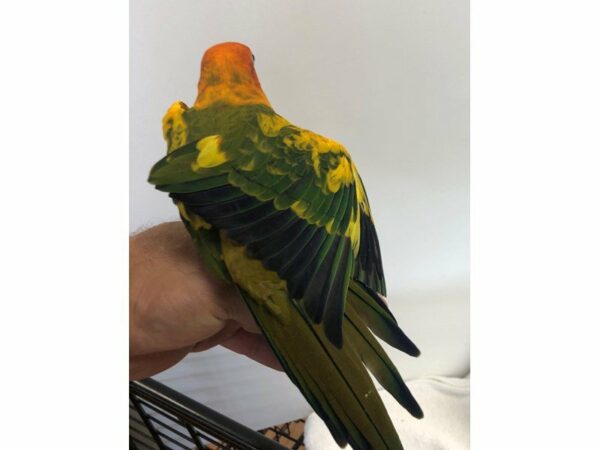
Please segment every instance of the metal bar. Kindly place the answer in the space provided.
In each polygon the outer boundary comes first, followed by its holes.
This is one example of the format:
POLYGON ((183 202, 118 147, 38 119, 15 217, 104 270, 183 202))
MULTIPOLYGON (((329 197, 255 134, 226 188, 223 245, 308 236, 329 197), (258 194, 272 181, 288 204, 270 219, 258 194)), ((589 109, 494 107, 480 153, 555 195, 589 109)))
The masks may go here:
POLYGON ((203 448, 203 444, 198 437, 198 435, 195 430, 191 425, 187 424, 185 426, 193 440, 193 441, 196 446, 198 450, 200 450, 203 448))
POLYGON ((259 433, 199 403, 152 379, 147 379, 140 381, 130 382, 130 390, 138 396, 157 405, 175 415, 182 421, 207 432, 216 437, 239 447, 243 450, 288 450, 282 446, 259 433))
POLYGON ((160 425, 173 433, 185 439, 190 442, 193 442, 192 438, 186 435, 180 431, 165 423, 159 420, 155 417, 150 417, 150 420, 160 425))
POLYGON ((145 443, 136 439, 132 437, 130 437, 130 450, 146 450, 144 449, 154 450, 154 448, 145 443))
POLYGON ((145 434, 140 430, 130 427, 130 439, 134 440, 138 443, 152 450, 156 450, 157 446, 152 437, 145 434))
POLYGON ((206 441, 215 445, 219 448, 226 448, 232 444, 229 443, 224 443, 218 440, 214 437, 206 433, 204 433, 198 432, 201 438, 205 439, 206 441))
POLYGON ((171 442, 184 449, 188 449, 188 447, 184 444, 181 443, 172 437, 167 435, 160 431, 158 432, 162 438, 166 439, 171 442))
POLYGON ((140 450, 143 446, 145 449, 154 450, 153 447, 149 446, 146 444, 140 441, 133 439, 131 439, 130 442, 130 450, 136 450, 139 448, 140 450), (133 448, 132 446, 133 443, 133 448))
POLYGON ((135 408, 154 439, 160 450, 169 450, 164 444, 161 439, 150 420, 149 420, 147 415, 140 404, 139 404, 138 400, 134 394, 130 394, 130 399, 135 408))
POLYGON ((138 401, 139 401, 141 405, 150 409, 162 416, 169 418, 170 420, 177 421, 179 420, 177 416, 173 415, 171 412, 158 408, 157 406, 147 402, 146 400, 139 398, 138 397, 138 401))
POLYGON ((131 415, 129 417, 130 421, 133 421, 141 425, 145 426, 144 422, 136 417, 137 416, 131 415))

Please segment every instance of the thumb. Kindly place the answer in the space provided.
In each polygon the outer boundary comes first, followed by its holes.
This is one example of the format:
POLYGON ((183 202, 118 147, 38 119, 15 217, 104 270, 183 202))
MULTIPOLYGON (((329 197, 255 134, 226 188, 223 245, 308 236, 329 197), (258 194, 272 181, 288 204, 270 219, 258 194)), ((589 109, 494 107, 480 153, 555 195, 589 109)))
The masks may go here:
POLYGON ((282 371, 283 369, 264 336, 248 332, 241 329, 221 343, 222 346, 256 361, 264 365, 277 370, 282 371))

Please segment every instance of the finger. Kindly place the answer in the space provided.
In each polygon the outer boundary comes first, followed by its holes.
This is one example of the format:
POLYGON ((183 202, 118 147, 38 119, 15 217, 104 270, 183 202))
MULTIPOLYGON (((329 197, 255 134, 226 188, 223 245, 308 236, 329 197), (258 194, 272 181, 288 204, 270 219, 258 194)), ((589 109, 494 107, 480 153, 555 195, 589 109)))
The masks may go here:
POLYGON ((222 342, 221 345, 235 352, 246 356, 264 365, 277 370, 283 370, 279 362, 273 352, 266 339, 263 335, 257 334, 240 329, 228 339, 222 342))
POLYGON ((218 332, 212 336, 208 338, 198 342, 194 345, 191 351, 194 352, 199 352, 207 350, 227 340, 233 336, 240 329, 240 325, 232 320, 228 320, 223 328, 218 332))
POLYGON ((225 297, 220 300, 219 305, 221 308, 224 315, 223 319, 228 320, 232 320, 240 324, 243 329, 254 334, 261 334, 261 331, 250 311, 241 297, 238 292, 234 295, 225 297))

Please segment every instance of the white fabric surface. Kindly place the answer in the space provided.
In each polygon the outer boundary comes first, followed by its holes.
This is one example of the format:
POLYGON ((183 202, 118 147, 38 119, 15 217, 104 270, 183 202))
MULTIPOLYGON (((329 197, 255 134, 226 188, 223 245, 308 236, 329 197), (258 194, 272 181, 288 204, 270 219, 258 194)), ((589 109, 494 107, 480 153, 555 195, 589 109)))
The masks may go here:
MULTIPOLYGON (((411 391, 423 409, 425 417, 419 421, 411 416, 399 405, 394 398, 385 391, 379 391, 406 450, 462 450, 469 449, 470 424, 470 378, 429 377, 411 381, 407 383, 411 391)), ((333 439, 324 423, 314 412, 308 417, 305 427, 305 445, 308 450, 338 450, 339 448, 333 439)))

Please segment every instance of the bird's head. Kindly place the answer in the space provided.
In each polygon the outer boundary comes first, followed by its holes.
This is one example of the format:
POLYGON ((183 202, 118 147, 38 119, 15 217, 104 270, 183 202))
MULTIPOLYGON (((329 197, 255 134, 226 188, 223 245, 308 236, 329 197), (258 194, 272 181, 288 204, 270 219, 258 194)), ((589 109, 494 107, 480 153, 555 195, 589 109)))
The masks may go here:
POLYGON ((256 104, 271 106, 260 85, 254 66, 254 56, 248 47, 240 43, 228 42, 215 45, 207 50, 202 58, 201 69, 201 74, 198 86, 198 96, 195 103, 195 108, 204 108, 217 103, 225 103, 237 105, 256 104))

